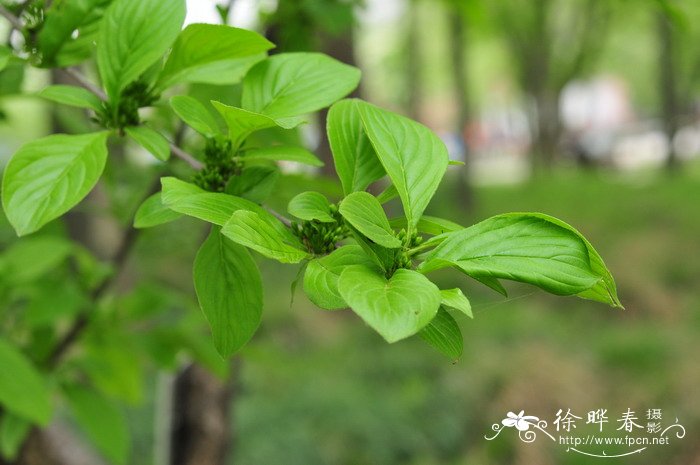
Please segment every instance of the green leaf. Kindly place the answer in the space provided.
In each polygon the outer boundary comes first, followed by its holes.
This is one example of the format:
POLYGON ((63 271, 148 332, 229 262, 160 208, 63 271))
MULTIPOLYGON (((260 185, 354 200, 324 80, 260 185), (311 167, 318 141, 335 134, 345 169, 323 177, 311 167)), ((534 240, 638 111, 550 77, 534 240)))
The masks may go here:
POLYGON ((453 288, 455 289, 443 290, 440 291, 442 296, 441 303, 443 306, 457 310, 473 319, 473 315, 470 302, 459 288, 453 288))
POLYGON ((283 224, 276 219, 262 216, 250 211, 239 210, 234 213, 222 229, 222 233, 235 242, 258 252, 265 256, 283 263, 297 263, 309 257, 309 254, 297 237, 292 234, 283 224))
POLYGON ((5 46, 0 46, 0 71, 1 71, 6 67, 10 60, 13 54, 10 48, 9 48, 5 46))
POLYGON ((316 220, 321 222, 330 223, 336 222, 330 209, 330 203, 324 195, 317 192, 310 191, 301 193, 292 198, 288 205, 287 210, 290 214, 300 219, 309 221, 316 220))
POLYGON ((55 268, 68 257, 73 249, 71 242, 63 238, 54 236, 40 236, 20 239, 7 248, 2 255, 2 276, 11 283, 18 284, 30 282, 36 280, 55 268))
POLYGON ((178 36, 185 18, 185 0, 115 0, 106 11, 102 21, 97 46, 97 64, 104 88, 112 101, 117 101, 122 90, 136 79, 164 55, 178 36))
POLYGON ((340 62, 320 53, 286 53, 276 55, 255 65, 246 76, 243 83, 242 108, 266 115, 276 120, 285 119, 313 112, 328 106, 351 92, 359 83, 360 73, 358 69, 340 62))
POLYGON ((312 166, 320 167, 325 164, 320 160, 311 152, 301 147, 291 146, 272 146, 246 150, 243 157, 243 161, 271 160, 276 161, 291 161, 306 164, 312 166))
POLYGON ((327 133, 331 148, 336 171, 340 179, 345 195, 358 191, 363 191, 373 182, 379 179, 386 174, 363 127, 358 108, 358 99, 346 99, 333 104, 329 111, 327 119, 327 133))
POLYGON ((374 242, 384 247, 391 248, 398 248, 402 246, 401 241, 394 235, 382 206, 374 196, 366 192, 354 192, 346 197, 341 203, 339 207, 339 211, 344 218, 356 229, 365 236, 374 242))
POLYGON ((161 193, 156 193, 147 198, 138 209, 135 215, 134 223, 134 227, 138 229, 152 227, 173 221, 181 217, 183 215, 172 210, 163 204, 161 197, 161 193))
POLYGON ((45 381, 39 372, 25 356, 14 347, 4 340, 0 338, 0 362, 4 375, 0 377, 0 404, 8 411, 41 425, 48 425, 52 412, 50 394, 45 381))
POLYGON ((399 196, 398 192, 393 184, 391 184, 383 190, 377 197, 381 204, 384 204, 398 197, 399 196))
POLYGON ((347 267, 353 265, 363 265, 369 268, 375 268, 374 263, 364 252, 360 246, 352 244, 338 248, 327 256, 311 260, 306 267, 303 284, 305 293, 314 304, 321 308, 330 310, 347 308, 348 304, 344 301, 338 289, 338 281, 343 270, 347 267))
POLYGON ((213 115, 204 105, 194 98, 189 96, 182 95, 173 97, 170 100, 171 106, 176 114, 187 124, 198 132, 206 137, 213 137, 220 132, 219 125, 213 115))
MULTIPOLYGON (((418 232, 435 236, 439 236, 443 234, 460 230, 464 228, 460 225, 451 221, 441 218, 423 215, 416 225, 416 228, 418 232)), ((407 225, 407 221, 405 217, 391 219, 390 222, 391 226, 395 228, 405 228, 407 225)))
POLYGON ((375 269, 359 265, 348 266, 341 274, 338 283, 338 288, 343 299, 365 322, 391 343, 415 334, 427 325, 437 314, 441 298, 439 289, 423 275, 413 270, 398 269, 388 281, 384 275, 375 269))
POLYGON ((0 419, 0 453, 5 460, 14 461, 18 454, 20 449, 31 429, 31 423, 24 419, 8 412, 5 412, 0 419))
POLYGON ((246 57, 264 52, 274 47, 274 45, 256 32, 224 25, 206 24, 190 24, 179 34, 156 85, 161 90, 179 82, 186 81, 189 75, 200 67, 224 60, 228 60, 246 57))
POLYGON ((280 175, 279 168, 272 166, 252 166, 243 170, 240 175, 236 176, 230 178, 226 186, 226 193, 244 198, 257 203, 261 203, 267 199, 271 194, 280 175))
MULTIPOLYGON (((85 41, 85 36, 90 36, 87 25, 94 26, 99 16, 101 0, 73 0, 53 3, 45 13, 45 20, 38 32, 36 40, 41 57, 41 63, 42 67, 65 66, 60 57, 67 54, 74 53, 80 48, 80 44, 85 41), (76 30, 80 31, 77 38, 72 37, 76 30)), ((89 56, 93 48, 89 47, 86 54, 79 54, 81 58, 89 56)))
POLYGON ((239 148, 245 139, 251 134, 256 131, 277 126, 276 121, 267 116, 252 112, 239 108, 226 105, 216 101, 211 101, 212 105, 217 109, 224 119, 229 130, 229 136, 234 150, 239 148))
POLYGON ((126 134, 154 156, 156 158, 161 161, 167 161, 170 157, 171 152, 169 142, 158 132, 146 126, 140 125, 142 126, 130 126, 125 128, 126 134))
MULTIPOLYGON (((419 270, 425 272, 446 266, 455 266, 468 275, 478 278, 508 279, 532 284, 556 295, 573 295, 592 289, 605 277, 592 267, 592 260, 586 242, 573 230, 562 226, 547 215, 523 213, 511 213, 493 217, 466 229, 449 234, 446 240, 428 254, 424 263, 420 265, 419 270)), ((611 298, 608 303, 614 304, 611 298)))
POLYGON ((445 309, 441 307, 433 320, 424 328, 418 333, 420 337, 443 354, 451 359, 455 361, 460 358, 463 352, 463 337, 458 325, 452 316, 445 309))
POLYGON ((100 452, 110 461, 120 465, 126 464, 129 459, 131 444, 128 427, 124 414, 112 403, 93 390, 77 386, 64 387, 64 393, 76 421, 100 452))
POLYGON ((106 143, 107 131, 82 135, 54 135, 32 141, 22 146, 11 159, 4 172, 2 190, 2 201, 5 212, 10 222, 20 236, 34 232, 50 221, 67 212, 87 195, 97 182, 104 168, 107 155, 106 143))
POLYGON ((227 194, 208 192, 192 184, 170 177, 165 177, 161 179, 162 185, 162 201, 164 205, 176 212, 191 216, 221 226, 227 222, 235 211, 242 210, 249 210, 273 219, 275 218, 258 205, 248 200, 227 194))
POLYGON ((100 99, 91 92, 80 87, 65 85, 51 85, 38 92, 38 96, 51 101, 75 107, 91 109, 97 112, 102 112, 102 103, 100 99))
POLYGON ((242 58, 218 61, 196 67, 192 69, 182 76, 182 80, 191 83, 201 83, 215 85, 231 85, 240 83, 249 70, 257 63, 267 58, 267 53, 262 53, 242 58))
POLYGON ((448 165, 448 152, 443 142, 426 127, 409 119, 364 102, 358 102, 358 106, 365 130, 382 164, 397 190, 401 199, 410 230, 417 223, 441 181, 448 165))
POLYGON ((255 262, 247 250, 220 234, 219 228, 213 228, 209 236, 197 253, 194 265, 194 283, 200 306, 211 328, 215 347, 222 357, 229 357, 248 342, 260 324, 263 305, 263 293, 261 277, 255 262))

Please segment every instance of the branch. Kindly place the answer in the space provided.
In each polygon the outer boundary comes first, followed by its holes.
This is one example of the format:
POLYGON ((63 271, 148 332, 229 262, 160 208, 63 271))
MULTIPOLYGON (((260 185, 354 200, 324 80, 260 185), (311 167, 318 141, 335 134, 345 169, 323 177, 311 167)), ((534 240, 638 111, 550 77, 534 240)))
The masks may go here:
POLYGON ((181 159, 189 164, 193 169, 198 170, 202 169, 204 166, 204 164, 182 149, 174 143, 170 143, 170 148, 173 155, 181 159))
POLYGON ((5 7, 2 5, 0 5, 0 14, 7 19, 10 23, 13 29, 22 30, 24 26, 20 19, 5 7))
POLYGON ((101 100, 105 101, 107 100, 107 96, 104 91, 94 84, 83 75, 80 71, 75 68, 60 68, 64 73, 71 77, 76 81, 83 87, 98 96, 101 100))
POLYGON ((283 223, 285 226, 290 227, 292 226, 292 221, 287 218, 276 211, 268 207, 264 207, 265 209, 283 223))

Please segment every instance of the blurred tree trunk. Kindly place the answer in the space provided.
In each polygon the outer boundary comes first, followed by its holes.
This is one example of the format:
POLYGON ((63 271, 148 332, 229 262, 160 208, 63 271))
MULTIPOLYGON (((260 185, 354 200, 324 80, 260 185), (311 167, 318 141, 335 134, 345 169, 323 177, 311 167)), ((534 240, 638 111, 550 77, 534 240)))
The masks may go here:
POLYGON ((471 209, 473 202, 473 193, 469 181, 470 159, 471 148, 468 143, 466 131, 470 116, 470 104, 468 96, 468 80, 466 52, 467 48, 467 35, 466 16, 461 10, 459 5, 454 5, 449 16, 450 36, 452 40, 452 66, 454 93, 457 109, 455 129, 461 140, 462 144, 465 166, 457 167, 456 186, 456 193, 460 201, 459 205, 465 210, 471 209))
POLYGON ((674 147, 673 140, 679 128, 679 95, 676 74, 678 70, 676 56, 677 52, 672 21, 663 10, 659 10, 656 14, 659 49, 659 83, 661 110, 664 131, 667 137, 669 144, 666 166, 669 170, 675 170, 678 166, 678 158, 674 147))

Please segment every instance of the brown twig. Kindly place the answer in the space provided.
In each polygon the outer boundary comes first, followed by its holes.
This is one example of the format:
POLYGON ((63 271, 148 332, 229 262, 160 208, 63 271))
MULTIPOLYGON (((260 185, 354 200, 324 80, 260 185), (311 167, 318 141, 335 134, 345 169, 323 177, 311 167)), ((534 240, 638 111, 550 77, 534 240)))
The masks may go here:
POLYGON ((24 26, 20 19, 16 16, 4 6, 0 5, 0 15, 6 18, 10 23, 13 29, 22 30, 24 26))
POLYGON ((103 101, 107 100, 107 96, 104 91, 94 84, 88 79, 78 70, 75 68, 60 68, 63 72, 72 78, 79 84, 86 89, 98 96, 103 101))
POLYGON ((292 226, 292 221, 287 218, 276 211, 268 207, 264 207, 265 209, 283 223, 285 226, 290 227, 292 226))

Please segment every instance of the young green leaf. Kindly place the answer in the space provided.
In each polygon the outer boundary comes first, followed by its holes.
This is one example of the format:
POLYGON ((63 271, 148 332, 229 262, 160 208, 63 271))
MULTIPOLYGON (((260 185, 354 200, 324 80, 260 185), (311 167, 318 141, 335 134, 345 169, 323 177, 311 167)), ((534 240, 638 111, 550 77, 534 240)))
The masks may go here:
POLYGON ((54 269, 70 255, 73 249, 73 245, 69 240, 55 236, 37 236, 24 238, 10 245, 2 254, 2 264, 0 268, 4 279, 13 284, 27 283, 38 279, 50 271, 54 269))
POLYGON ((211 101, 212 105, 223 117, 227 125, 231 142, 234 149, 239 148, 245 139, 254 132, 263 129, 271 128, 277 126, 276 121, 267 116, 239 108, 226 105, 216 101, 211 101))
POLYGON ((25 356, 5 340, 0 339, 0 364, 5 375, 0 376, 0 402, 5 410, 42 425, 48 424, 52 411, 49 391, 45 381, 39 372, 25 356))
POLYGON ((301 193, 294 197, 289 203, 287 209, 290 214, 300 219, 309 221, 316 220, 321 222, 330 223, 335 222, 330 209, 330 203, 324 195, 317 192, 310 191, 301 193))
POLYGON ((102 111, 102 102, 95 94, 83 88, 69 85, 51 85, 43 89, 36 94, 40 97, 58 103, 81 108, 91 109, 98 113, 102 111))
POLYGON ((329 111, 327 119, 327 133, 332 152, 336 171, 343 187, 344 195, 357 191, 363 191, 373 182, 379 179, 386 174, 384 169, 376 155, 373 147, 363 128, 357 104, 358 100, 352 99, 346 99, 333 104, 329 111))
POLYGON ((416 225, 441 181, 448 165, 448 152, 443 142, 431 131, 426 127, 409 119, 364 102, 359 101, 358 106, 365 130, 382 164, 397 190, 402 202, 410 230, 416 225))
POLYGON ((473 315, 470 302, 459 288, 453 288, 455 289, 443 290, 440 291, 442 296, 441 303, 443 306, 457 310, 473 319, 473 315))
POLYGON ((5 411, 0 420, 0 455, 7 460, 14 461, 18 455, 19 451, 31 429, 31 423, 25 419, 5 411))
POLYGON ((192 97, 184 95, 175 96, 170 99, 170 104, 176 114, 187 124, 198 132, 206 137, 213 137, 221 132, 219 129, 219 125, 214 116, 202 103, 192 97))
POLYGON ((96 29, 99 15, 101 0, 84 0, 54 3, 47 3, 48 8, 45 12, 45 19, 37 32, 36 43, 40 52, 42 67, 57 66, 67 66, 71 63, 65 59, 72 55, 76 62, 87 57, 92 53, 94 45, 86 49, 82 47, 83 43, 88 38, 94 43, 94 38, 88 37, 95 35, 87 29, 96 29), (78 37, 73 37, 75 30, 79 31, 78 37))
POLYGON ((273 190, 280 175, 280 171, 277 167, 271 166, 251 166, 244 170, 239 176, 235 176, 230 179, 226 186, 226 193, 244 198, 257 203, 261 203, 269 197, 273 190))
MULTIPOLYGON (((461 225, 445 219, 431 216, 423 215, 416 225, 416 228, 418 232, 435 236, 464 229, 461 225)), ((407 227, 407 221, 405 217, 391 219, 390 222, 391 226, 395 228, 403 228, 407 227)))
POLYGON ((100 76, 104 87, 108 95, 113 102, 118 100, 120 92, 128 85, 134 81, 161 57, 170 47, 180 32, 186 13, 185 0, 114 0, 107 10, 102 21, 97 46, 97 62, 100 76))
POLYGON ((147 198, 138 209, 135 215, 134 223, 134 227, 138 229, 152 227, 173 221, 181 217, 183 215, 172 210, 163 204, 161 197, 161 193, 156 193, 147 198))
POLYGON ((423 272, 451 265, 471 276, 508 279, 532 284, 556 295, 569 295, 578 294, 594 287, 605 277, 597 270, 593 269, 587 245, 577 233, 554 222, 547 215, 522 213, 512 213, 493 217, 466 229, 449 234, 446 240, 430 252, 419 268, 423 272))
POLYGON ((363 265, 369 268, 376 268, 375 264, 364 252, 360 246, 351 244, 339 248, 326 256, 311 260, 306 267, 303 284, 305 293, 314 304, 321 308, 331 310, 345 308, 349 305, 344 301, 338 289, 338 279, 345 268, 352 265, 363 265))
POLYGON ((283 263, 297 263, 310 256, 299 239, 295 236, 276 219, 262 216, 250 211, 239 210, 233 213, 230 219, 223 227, 222 233, 235 242, 258 252, 265 256, 283 263))
POLYGON ((393 184, 388 185, 382 192, 380 192, 377 198, 382 205, 398 197, 399 196, 398 192, 393 184))
POLYGON ((458 360, 461 356, 463 352, 463 337, 461 331, 454 318, 441 306, 438 312, 431 322, 418 333, 420 337, 443 354, 453 360, 458 360))
POLYGON ((264 52, 274 47, 274 45, 256 32, 224 25, 206 24, 189 24, 179 35, 160 75, 156 87, 160 89, 164 89, 179 82, 186 81, 188 76, 200 67, 220 61, 246 57, 264 52))
POLYGON ((10 222, 20 236, 34 232, 50 221, 63 214, 74 206, 87 195, 97 182, 104 168, 107 155, 106 143, 107 131, 82 135, 54 135, 32 141, 22 146, 11 159, 4 171, 2 190, 2 201, 5 212, 10 222))
POLYGON ((127 464, 130 454, 131 444, 128 427, 124 414, 111 402, 100 395, 94 390, 76 386, 64 387, 64 393, 76 421, 96 447, 109 461, 119 465, 127 464))
POLYGON ((6 67, 10 60, 13 54, 11 49, 5 46, 1 45, 0 46, 0 71, 1 71, 6 67))
POLYGON ((154 156, 156 158, 161 161, 167 161, 170 157, 171 152, 169 142, 158 132, 146 126, 130 126, 125 128, 126 134, 154 156))
POLYGON ((284 53, 272 57, 254 66, 243 81, 242 108, 266 115, 278 121, 316 111, 329 105, 348 94, 359 84, 360 72, 357 68, 341 63, 321 53, 284 53))
POLYGON ((217 225, 222 226, 227 222, 235 211, 242 210, 249 210, 274 220, 274 217, 257 204, 245 199, 227 194, 221 193, 207 192, 196 186, 172 177, 161 178, 162 188, 162 201, 164 205, 176 212, 197 218, 217 225))
POLYGON ((344 218, 356 229, 365 236, 374 242, 384 247, 391 248, 399 248, 402 244, 400 240, 394 235, 382 206, 374 196, 366 192, 354 192, 346 197, 341 203, 339 207, 339 211, 344 218))
POLYGON ((255 262, 246 249, 220 234, 219 228, 214 227, 206 240, 198 251, 194 265, 194 280, 197 296, 203 312, 211 328, 215 347, 222 357, 229 357, 248 342, 260 324, 263 305, 263 293, 261 277, 255 262))
POLYGON ((306 164, 312 166, 320 167, 325 164, 320 160, 310 151, 301 147, 289 146, 272 146, 268 147, 257 148, 246 150, 242 161, 272 160, 275 161, 291 161, 306 164))
POLYGON ((347 266, 338 279, 338 289, 344 301, 370 326, 391 343, 415 334, 426 326, 437 314, 441 298, 439 289, 423 275, 412 270, 398 269, 389 280, 375 269, 360 265, 347 266))

